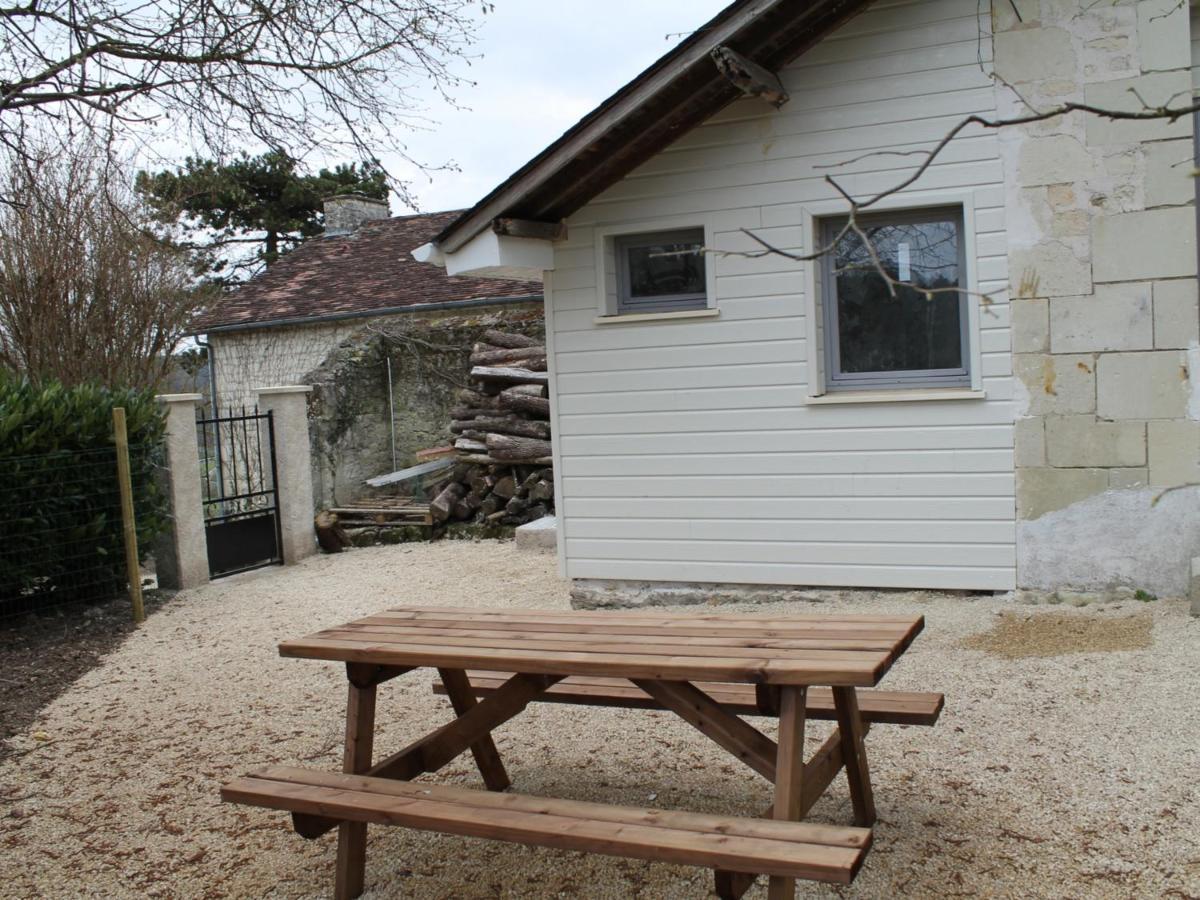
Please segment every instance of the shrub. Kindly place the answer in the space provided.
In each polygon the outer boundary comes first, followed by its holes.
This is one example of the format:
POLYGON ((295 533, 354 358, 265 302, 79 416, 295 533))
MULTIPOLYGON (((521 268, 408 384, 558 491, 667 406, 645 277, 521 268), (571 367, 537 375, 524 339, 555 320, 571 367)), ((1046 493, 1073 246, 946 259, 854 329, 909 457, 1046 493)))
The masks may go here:
POLYGON ((15 612, 60 602, 109 599, 127 588, 111 409, 120 405, 126 409, 131 471, 139 548, 143 553, 167 524, 166 498, 156 476, 161 462, 165 420, 151 392, 84 384, 68 388, 56 382, 37 384, 0 374, 0 613, 15 612))

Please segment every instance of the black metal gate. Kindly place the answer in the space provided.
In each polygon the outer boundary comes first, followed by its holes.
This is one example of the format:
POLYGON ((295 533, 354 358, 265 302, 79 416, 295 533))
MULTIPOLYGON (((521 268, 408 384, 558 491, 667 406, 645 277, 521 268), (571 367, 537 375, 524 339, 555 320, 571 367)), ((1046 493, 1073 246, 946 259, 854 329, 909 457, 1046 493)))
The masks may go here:
POLYGON ((198 412, 197 426, 201 465, 205 527, 210 575, 216 577, 281 563, 281 539, 273 421, 272 412, 260 413, 256 408, 250 413, 242 406, 240 414, 231 409, 223 416, 218 409, 210 418, 198 412))

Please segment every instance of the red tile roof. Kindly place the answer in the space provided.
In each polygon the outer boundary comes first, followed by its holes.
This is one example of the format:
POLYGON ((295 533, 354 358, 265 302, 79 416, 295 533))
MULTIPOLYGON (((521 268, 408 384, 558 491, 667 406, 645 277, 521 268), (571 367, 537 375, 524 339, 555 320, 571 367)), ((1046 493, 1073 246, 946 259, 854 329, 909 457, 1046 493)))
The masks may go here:
POLYGON ((531 296, 541 298, 542 283, 446 275, 442 268, 413 260, 411 251, 425 243, 461 214, 459 210, 386 219, 366 224, 348 235, 312 238, 247 283, 230 292, 193 324, 194 333, 235 326, 248 326, 314 318, 354 317, 377 311, 383 312, 421 304, 531 296))

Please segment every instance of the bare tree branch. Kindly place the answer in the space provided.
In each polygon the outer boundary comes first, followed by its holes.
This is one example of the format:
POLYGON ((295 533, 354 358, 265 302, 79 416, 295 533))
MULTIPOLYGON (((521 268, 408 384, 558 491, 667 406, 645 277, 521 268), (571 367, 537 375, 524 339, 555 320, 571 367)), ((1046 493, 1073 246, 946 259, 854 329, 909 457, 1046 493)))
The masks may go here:
POLYGON ((85 144, 66 157, 34 164, 11 151, 6 161, 8 181, 23 202, 0 208, 0 229, 6 237, 0 245, 0 366, 37 380, 55 378, 69 385, 94 379, 110 385, 155 387, 173 366, 171 355, 207 295, 196 290, 185 254, 161 241, 149 227, 149 213, 130 191, 128 173, 112 166, 107 149, 85 144))
POLYGON ((107 128, 133 135, 129 125, 139 125, 138 134, 157 131, 217 156, 250 144, 261 144, 299 159, 312 150, 333 148, 354 158, 373 158, 384 149, 408 158, 401 135, 423 125, 415 89, 430 86, 445 100, 461 80, 449 66, 464 56, 473 38, 472 9, 491 10, 488 0, 116 0, 34 0, 28 5, 0 7, 0 144, 19 149, 30 126, 50 122, 61 138, 65 131, 95 134, 107 128))

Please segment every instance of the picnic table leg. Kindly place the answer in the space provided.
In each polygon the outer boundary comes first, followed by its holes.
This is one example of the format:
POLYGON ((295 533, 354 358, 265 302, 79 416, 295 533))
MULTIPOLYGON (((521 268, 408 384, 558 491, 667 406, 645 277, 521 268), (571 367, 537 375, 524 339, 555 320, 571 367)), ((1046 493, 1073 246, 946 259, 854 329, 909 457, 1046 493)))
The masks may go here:
MULTIPOLYGON (((372 762, 376 697, 376 685, 361 687, 351 682, 349 686, 343 765, 343 771, 350 774, 365 773, 370 769, 372 762)), ((335 887, 335 900, 351 900, 362 894, 364 885, 367 831, 366 823, 342 822, 339 826, 335 887)))
MULTIPOLYGON (((799 821, 803 800, 804 740, 806 717, 806 687, 787 685, 780 689, 779 728, 773 818, 788 821, 799 821)), ((774 876, 769 879, 768 900, 792 900, 795 895, 795 879, 774 876)))
MULTIPOLYGON (((499 792, 505 791, 511 784, 494 742, 489 733, 471 746, 471 750, 486 786, 489 790, 499 792)), ((471 688, 469 678, 464 670, 439 668, 438 671, 456 715, 462 716, 475 706, 477 701, 471 688)))
POLYGON ((875 823, 876 815, 864 741, 865 731, 858 707, 856 691, 854 687, 833 687, 833 694, 843 757, 854 813, 854 825, 868 827, 875 823))

